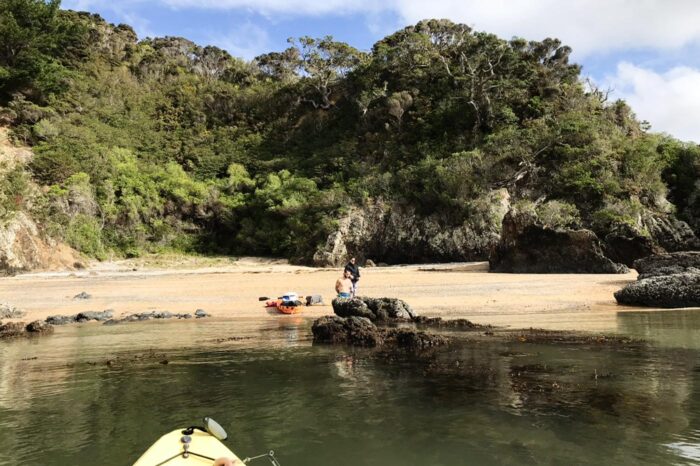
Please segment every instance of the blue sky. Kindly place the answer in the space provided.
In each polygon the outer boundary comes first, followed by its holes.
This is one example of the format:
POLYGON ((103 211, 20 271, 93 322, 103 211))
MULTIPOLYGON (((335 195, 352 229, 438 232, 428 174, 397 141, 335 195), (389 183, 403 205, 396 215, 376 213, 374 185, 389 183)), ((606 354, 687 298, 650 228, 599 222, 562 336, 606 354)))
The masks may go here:
POLYGON ((652 124, 652 130, 666 132, 684 140, 700 142, 700 0, 497 0, 279 0, 63 0, 62 7, 98 13, 111 22, 130 24, 142 38, 149 36, 182 36, 202 45, 216 45, 239 57, 250 59, 261 53, 285 49, 287 37, 331 35, 360 49, 369 50, 374 42, 400 28, 426 18, 446 18, 508 38, 516 36, 537 40, 556 36, 574 49, 573 60, 583 65, 584 74, 602 87, 612 89, 612 96, 626 99, 638 115, 652 124))

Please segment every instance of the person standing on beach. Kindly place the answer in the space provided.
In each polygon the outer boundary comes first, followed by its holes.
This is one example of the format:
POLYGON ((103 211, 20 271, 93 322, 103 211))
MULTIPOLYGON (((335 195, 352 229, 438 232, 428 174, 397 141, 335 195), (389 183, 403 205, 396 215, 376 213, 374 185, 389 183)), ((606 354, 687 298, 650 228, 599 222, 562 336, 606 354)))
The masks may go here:
POLYGON ((355 297, 357 290, 357 285, 360 278, 360 271, 359 267, 356 263, 356 258, 352 257, 346 265, 344 269, 345 272, 350 272, 351 276, 352 288, 351 292, 353 297, 355 297))
POLYGON ((344 275, 337 280, 335 285, 335 289, 338 294, 338 298, 348 299, 352 297, 352 289, 353 285, 351 279, 352 275, 348 270, 344 270, 343 274, 344 275))

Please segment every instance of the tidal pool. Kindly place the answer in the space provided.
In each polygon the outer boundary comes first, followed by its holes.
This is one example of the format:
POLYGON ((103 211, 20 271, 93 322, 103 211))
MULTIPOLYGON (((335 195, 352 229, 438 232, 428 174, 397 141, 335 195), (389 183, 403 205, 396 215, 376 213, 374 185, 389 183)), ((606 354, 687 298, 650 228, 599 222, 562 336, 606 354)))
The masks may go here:
MULTIPOLYGON (((93 325, 58 327, 56 335, 34 340, 0 342, 0 464, 89 465, 130 465, 157 437, 178 427, 197 424, 205 414, 217 420, 229 432, 228 446, 242 458, 273 450, 283 466, 530 464, 700 464, 700 311, 618 313, 618 327, 628 335, 647 339, 647 343, 621 346, 566 344, 547 345, 516 342, 461 341, 459 333, 452 333, 454 344, 419 355, 312 345, 309 320, 292 316, 248 321, 147 322, 108 327, 93 325)), ((269 464, 263 458, 250 464, 269 464)))

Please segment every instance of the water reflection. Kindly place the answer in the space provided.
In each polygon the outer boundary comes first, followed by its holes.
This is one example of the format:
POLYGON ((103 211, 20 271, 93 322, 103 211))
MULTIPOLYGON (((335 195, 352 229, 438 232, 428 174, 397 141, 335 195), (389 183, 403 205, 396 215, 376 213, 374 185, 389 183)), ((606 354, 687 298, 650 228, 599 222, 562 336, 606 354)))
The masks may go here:
POLYGON ((617 313, 617 325, 619 332, 653 341, 658 345, 667 347, 700 349, 700 309, 682 309, 676 310, 641 311, 623 312, 617 313))
POLYGON ((668 314, 648 319, 626 314, 617 319, 630 332, 661 337, 662 345, 639 344, 621 348, 579 345, 546 346, 517 343, 462 343, 420 355, 310 345, 308 320, 297 317, 269 321, 137 324, 114 327, 85 326, 61 328, 57 335, 39 341, 23 340, 0 345, 0 455, 0 464, 31 463, 59 465, 91 464, 126 465, 163 433, 211 414, 230 434, 229 446, 243 457, 273 449, 285 466, 431 464, 689 464, 698 461, 700 410, 698 350, 667 333, 695 319, 675 321, 668 314))

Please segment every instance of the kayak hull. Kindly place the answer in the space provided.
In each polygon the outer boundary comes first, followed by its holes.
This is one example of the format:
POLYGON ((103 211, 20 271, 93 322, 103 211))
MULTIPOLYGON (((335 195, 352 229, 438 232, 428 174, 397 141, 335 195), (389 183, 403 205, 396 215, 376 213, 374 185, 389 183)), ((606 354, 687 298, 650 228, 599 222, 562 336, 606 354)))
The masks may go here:
POLYGON ((236 465, 236 460, 243 464, 239 458, 219 440, 205 432, 195 431, 190 435, 191 439, 188 458, 183 457, 184 449, 181 441, 183 428, 171 432, 163 436, 157 441, 135 462, 133 466, 155 466, 161 464, 165 466, 187 466, 204 465, 211 466, 215 460, 222 457, 231 458, 236 465))

